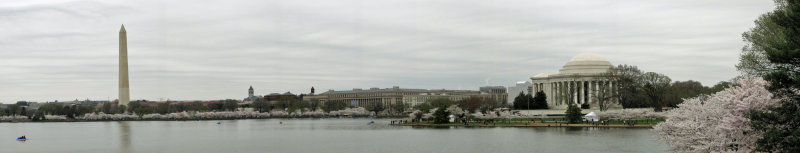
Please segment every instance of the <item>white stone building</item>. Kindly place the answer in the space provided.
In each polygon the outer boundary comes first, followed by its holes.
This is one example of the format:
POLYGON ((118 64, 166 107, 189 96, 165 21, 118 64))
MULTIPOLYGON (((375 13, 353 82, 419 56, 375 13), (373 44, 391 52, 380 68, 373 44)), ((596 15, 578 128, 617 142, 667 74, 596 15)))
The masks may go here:
POLYGON ((532 87, 532 83, 529 81, 518 81, 515 86, 512 86, 508 87, 508 92, 507 103, 509 106, 513 105, 513 102, 514 100, 521 92, 525 94, 531 94, 533 90, 532 87))
MULTIPOLYGON (((548 105, 551 109, 566 109, 570 102, 578 104, 588 103, 592 107, 598 107, 595 103, 600 86, 611 87, 615 84, 601 75, 611 69, 613 65, 603 57, 599 55, 591 53, 583 53, 574 57, 569 61, 556 73, 542 73, 531 77, 533 92, 542 91, 546 94, 548 105)), ((611 107, 619 107, 612 104, 611 107)))
POLYGON ((437 91, 421 93, 416 95, 403 95, 402 99, 403 103, 404 103, 412 107, 429 101, 434 99, 443 98, 448 99, 452 101, 460 101, 470 99, 468 98, 477 96, 483 98, 487 98, 489 94, 476 91, 464 90, 439 90, 437 91))

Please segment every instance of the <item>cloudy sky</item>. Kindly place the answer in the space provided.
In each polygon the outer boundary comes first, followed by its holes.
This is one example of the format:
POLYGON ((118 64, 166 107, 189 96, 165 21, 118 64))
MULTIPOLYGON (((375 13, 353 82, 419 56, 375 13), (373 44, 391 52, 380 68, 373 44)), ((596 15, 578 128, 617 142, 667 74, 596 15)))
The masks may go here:
POLYGON ((708 86, 739 75, 735 68, 742 45, 741 34, 751 28, 758 16, 775 8, 771 0, 747 0, 703 1, 692 0, 620 1, 544 1, 463 1, 285 0, 230 1, 226 0, 179 1, 144 0, 130 1, 78 1, 0 0, 0 102, 70 100, 79 99, 112 100, 117 98, 118 31, 124 23, 128 33, 131 97, 137 99, 207 100, 245 97, 251 84, 259 95, 277 92, 307 93, 312 85, 319 91, 376 87, 385 88, 397 85, 404 88, 449 89, 473 89, 487 85, 510 86, 535 74, 556 71, 573 56, 585 52, 601 54, 615 64, 629 64, 639 66, 642 70, 663 73, 675 80, 697 80, 708 86))

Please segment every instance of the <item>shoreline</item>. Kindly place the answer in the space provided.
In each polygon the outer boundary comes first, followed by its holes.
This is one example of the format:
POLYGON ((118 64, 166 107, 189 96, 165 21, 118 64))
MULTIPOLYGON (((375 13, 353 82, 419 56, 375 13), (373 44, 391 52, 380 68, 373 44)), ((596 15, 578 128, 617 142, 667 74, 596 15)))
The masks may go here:
POLYGON ((471 124, 467 125, 459 124, 419 124, 407 123, 405 124, 390 124, 392 125, 399 126, 422 127, 546 127, 550 128, 550 127, 554 128, 567 127, 577 127, 586 128, 590 127, 601 128, 651 128, 655 125, 645 124, 637 124, 633 126, 626 125, 620 124, 604 125, 584 124, 567 124, 545 123, 537 123, 529 124, 511 125, 503 124, 499 125, 493 124, 471 124))
POLYGON ((206 119, 148 119, 126 120, 68 120, 46 120, 42 121, 22 120, 0 121, 0 123, 44 123, 67 122, 103 122, 124 121, 209 121, 220 120, 218 121, 227 120, 239 120, 262 119, 399 119, 399 117, 378 117, 374 118, 366 117, 348 117, 344 118, 332 117, 269 117, 267 118, 228 118, 206 119))

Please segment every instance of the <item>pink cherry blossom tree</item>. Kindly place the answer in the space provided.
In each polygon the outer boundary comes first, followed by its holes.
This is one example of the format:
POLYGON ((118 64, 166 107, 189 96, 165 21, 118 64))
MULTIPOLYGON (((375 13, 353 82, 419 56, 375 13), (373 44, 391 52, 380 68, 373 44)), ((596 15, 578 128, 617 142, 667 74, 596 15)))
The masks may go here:
POLYGON ((675 109, 669 111, 665 113, 666 121, 655 126, 654 130, 658 132, 658 138, 667 142, 670 146, 672 151, 679 152, 753 152, 756 145, 755 141, 763 134, 754 130, 749 125, 750 121, 745 115, 751 110, 766 110, 767 107, 777 105, 779 100, 772 97, 772 95, 765 87, 769 83, 760 78, 747 78, 739 80, 740 86, 735 86, 711 95, 703 96, 687 99, 675 109))

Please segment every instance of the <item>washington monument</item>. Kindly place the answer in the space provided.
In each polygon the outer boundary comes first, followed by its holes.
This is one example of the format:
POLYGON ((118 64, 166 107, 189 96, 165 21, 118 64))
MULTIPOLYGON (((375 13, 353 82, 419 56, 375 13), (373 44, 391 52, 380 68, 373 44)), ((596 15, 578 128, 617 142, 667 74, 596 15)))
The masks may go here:
POLYGON ((130 100, 129 89, 128 65, 127 54, 127 48, 126 31, 123 24, 119 33, 119 101, 118 105, 125 105, 127 106, 130 100))

